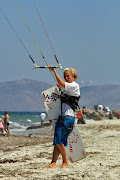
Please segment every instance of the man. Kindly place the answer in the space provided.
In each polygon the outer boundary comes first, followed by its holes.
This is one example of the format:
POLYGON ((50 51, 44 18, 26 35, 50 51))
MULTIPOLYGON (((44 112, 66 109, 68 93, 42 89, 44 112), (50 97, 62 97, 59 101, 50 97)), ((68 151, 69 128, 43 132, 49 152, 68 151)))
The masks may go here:
POLYGON ((83 106, 83 112, 82 110, 83 116, 86 120, 87 117, 86 114, 87 110, 86 112, 86 108, 87 107, 83 106))
POLYGON ((81 124, 83 122, 81 121, 83 113, 82 112, 80 107, 78 114, 77 115, 78 122, 76 123, 81 124))
POLYGON ((64 88, 64 94, 66 94, 66 98, 63 98, 61 106, 61 111, 60 116, 59 116, 55 125, 54 137, 53 144, 54 146, 52 159, 51 163, 45 168, 54 168, 56 167, 56 163, 59 156, 61 153, 62 159, 62 164, 60 167, 60 168, 64 168, 68 166, 67 156, 66 155, 66 151, 65 147, 67 146, 67 139, 69 135, 73 130, 74 125, 75 121, 75 112, 80 96, 80 91, 79 84, 78 84, 74 81, 77 81, 77 77, 78 77, 75 69, 69 68, 64 69, 64 80, 66 81, 63 81, 56 71, 54 67, 50 65, 49 67, 48 65, 49 70, 51 70, 54 74, 59 85, 63 88, 64 88), (68 96, 71 97, 68 101, 68 96), (72 102, 70 101, 72 98, 72 102))
POLYGON ((43 124, 46 118, 46 113, 44 112, 40 114, 41 126, 42 128, 43 126, 43 124))
POLYGON ((77 123, 80 124, 86 124, 85 119, 82 112, 81 107, 77 115, 78 121, 77 123))
POLYGON ((8 136, 10 134, 9 125, 9 116, 7 111, 5 111, 4 114, 5 115, 4 120, 5 130, 7 133, 8 136))

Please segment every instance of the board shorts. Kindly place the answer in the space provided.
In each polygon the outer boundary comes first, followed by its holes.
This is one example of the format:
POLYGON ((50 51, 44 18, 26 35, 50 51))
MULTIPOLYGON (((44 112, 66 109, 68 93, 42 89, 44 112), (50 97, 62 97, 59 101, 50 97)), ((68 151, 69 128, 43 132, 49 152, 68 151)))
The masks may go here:
POLYGON ((67 139, 69 135, 72 131, 74 126, 75 119, 73 117, 69 117, 65 116, 63 117, 63 121, 61 115, 57 121, 55 128, 54 138, 53 145, 60 144, 64 144, 64 146, 67 146, 67 139))

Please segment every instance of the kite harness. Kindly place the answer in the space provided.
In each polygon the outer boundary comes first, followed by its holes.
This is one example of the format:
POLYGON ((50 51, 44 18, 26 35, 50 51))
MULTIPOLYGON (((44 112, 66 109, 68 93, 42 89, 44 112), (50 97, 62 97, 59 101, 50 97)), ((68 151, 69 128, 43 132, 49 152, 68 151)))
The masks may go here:
POLYGON ((79 109, 78 101, 79 103, 80 96, 76 97, 77 96, 71 96, 61 91, 61 94, 60 95, 53 93, 52 94, 53 97, 57 97, 57 98, 61 99, 61 113, 62 121, 61 121, 65 128, 68 130, 72 128, 73 130, 74 127, 69 128, 65 126, 64 121, 62 110, 62 104, 65 103, 69 105, 73 110, 74 112, 78 107, 79 109))

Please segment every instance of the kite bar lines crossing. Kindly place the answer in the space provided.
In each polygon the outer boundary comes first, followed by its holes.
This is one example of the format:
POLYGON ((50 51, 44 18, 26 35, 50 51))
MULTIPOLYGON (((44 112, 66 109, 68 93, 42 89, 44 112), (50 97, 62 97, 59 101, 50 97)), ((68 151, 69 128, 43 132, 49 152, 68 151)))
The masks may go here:
MULTIPOLYGON (((33 38, 40 53, 43 59, 47 66, 48 66, 47 62, 46 62, 45 58, 42 53, 35 38, 27 23, 18 5, 16 1, 17 0, 14 0, 15 3, 24 21, 28 29, 32 36, 32 38, 33 38)), ((61 65, 58 65, 60 66, 55 68, 57 68, 62 69, 61 65)), ((35 68, 41 68, 41 66, 35 66, 35 68)), ((52 75, 54 78, 55 80, 55 78, 51 71, 50 71, 52 75)), ((31 60, 32 60, 32 59, 31 58, 31 60)), ((42 67, 43 69, 43 66, 42 67)), ((45 68, 46 68, 46 67, 45 66, 45 68)))
MULTIPOLYGON (((7 16, 4 11, 0 8, 0 9, 2 13, 6 19, 8 23, 11 27, 18 39, 22 45, 23 47, 26 51, 29 56, 29 57, 34 65, 34 69, 43 68, 48 68, 48 64, 46 60, 45 59, 45 58, 42 53, 35 38, 26 21, 16 1, 17 0, 14 0, 15 3, 17 8, 18 8, 19 11, 23 20, 24 20, 25 25, 26 25, 28 30, 32 36, 33 39, 43 59, 46 65, 47 66, 40 66, 36 65, 36 64, 32 56, 31 55, 23 42, 14 28, 7 16)), ((55 57, 56 61, 58 64, 58 66, 53 66, 53 68, 57 68, 62 69, 62 67, 58 60, 52 45, 51 43, 48 35, 42 20, 36 5, 34 0, 35 7, 39 15, 41 22, 43 26, 48 39, 55 57)), ((56 82, 57 83, 54 73, 49 69, 50 72, 56 82)))

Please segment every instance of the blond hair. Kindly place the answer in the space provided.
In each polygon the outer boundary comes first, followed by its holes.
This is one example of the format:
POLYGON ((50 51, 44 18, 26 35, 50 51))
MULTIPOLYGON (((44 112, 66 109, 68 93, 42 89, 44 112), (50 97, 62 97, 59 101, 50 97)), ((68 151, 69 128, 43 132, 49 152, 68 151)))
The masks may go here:
POLYGON ((65 67, 64 72, 69 71, 71 75, 75 76, 74 77, 74 80, 77 81, 78 76, 76 70, 71 68, 66 68, 65 67))

